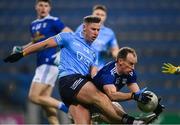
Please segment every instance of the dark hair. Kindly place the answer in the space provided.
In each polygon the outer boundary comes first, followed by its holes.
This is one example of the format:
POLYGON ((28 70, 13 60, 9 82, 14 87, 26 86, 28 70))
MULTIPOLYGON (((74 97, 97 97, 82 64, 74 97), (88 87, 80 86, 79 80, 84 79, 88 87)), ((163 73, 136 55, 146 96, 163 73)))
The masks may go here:
POLYGON ((102 10, 106 12, 107 12, 107 9, 105 5, 96 5, 93 7, 93 11, 97 10, 98 9, 102 10))
POLYGON ((85 17, 84 16, 83 22, 86 23, 100 23, 101 20, 102 19, 96 16, 90 15, 85 17))
POLYGON ((44 2, 49 3, 50 6, 51 4, 51 0, 36 0, 36 4, 40 2, 44 2))
POLYGON ((128 54, 128 53, 132 53, 136 58, 137 56, 136 52, 133 48, 127 47, 122 47, 119 51, 117 57, 117 59, 121 58, 122 59, 126 59, 126 58, 128 54))

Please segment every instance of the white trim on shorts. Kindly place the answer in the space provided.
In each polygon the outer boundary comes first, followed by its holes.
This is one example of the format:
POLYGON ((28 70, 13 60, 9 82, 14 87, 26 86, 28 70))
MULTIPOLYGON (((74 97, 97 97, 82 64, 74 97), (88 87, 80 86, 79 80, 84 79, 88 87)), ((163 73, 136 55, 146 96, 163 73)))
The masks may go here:
POLYGON ((58 72, 58 67, 56 66, 45 64, 43 64, 36 68, 35 74, 32 81, 33 82, 44 84, 51 85, 53 87, 55 84, 58 74, 59 70, 58 72))

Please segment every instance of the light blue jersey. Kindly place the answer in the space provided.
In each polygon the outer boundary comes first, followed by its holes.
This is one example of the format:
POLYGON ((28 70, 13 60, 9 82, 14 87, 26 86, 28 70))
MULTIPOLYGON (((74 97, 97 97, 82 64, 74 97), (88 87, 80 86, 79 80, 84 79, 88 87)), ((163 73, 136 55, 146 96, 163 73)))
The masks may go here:
MULTIPOLYGON (((117 40, 114 33, 110 28, 104 26, 104 25, 102 26, 101 26, 98 37, 96 39, 92 44, 92 47, 97 51, 98 61, 98 67, 99 69, 103 67, 109 60, 107 60, 103 57, 105 57, 104 54, 108 55, 107 54, 110 48, 117 47, 118 45, 117 40)), ((81 25, 77 28, 76 32, 82 32, 83 26, 83 24, 81 25)))
POLYGON ((59 69, 59 78, 67 75, 76 74, 86 75, 90 73, 90 67, 93 66, 97 66, 97 57, 95 51, 91 46, 91 44, 87 44, 90 42, 85 41, 85 40, 79 31, 79 33, 75 33, 71 32, 69 33, 60 33, 55 36, 54 39, 60 47, 64 47, 61 50, 60 60, 59 69))

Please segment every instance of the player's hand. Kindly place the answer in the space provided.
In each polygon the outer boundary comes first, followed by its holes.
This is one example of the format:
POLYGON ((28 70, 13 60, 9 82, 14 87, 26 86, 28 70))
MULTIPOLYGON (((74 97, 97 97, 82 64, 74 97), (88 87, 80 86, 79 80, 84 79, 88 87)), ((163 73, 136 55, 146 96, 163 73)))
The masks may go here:
POLYGON ((21 46, 14 46, 12 51, 12 55, 14 53, 18 53, 23 51, 23 47, 21 46))
POLYGON ((139 102, 146 104, 151 100, 152 95, 148 93, 144 93, 147 88, 144 88, 139 91, 135 93, 132 93, 132 99, 133 99, 139 102))
POLYGON ((12 63, 17 61, 20 60, 23 56, 23 52, 19 52, 17 53, 13 53, 4 59, 4 62, 8 62, 12 63))
POLYGON ((177 68, 179 67, 176 67, 173 65, 169 63, 164 63, 162 67, 162 72, 164 73, 171 74, 175 74, 177 72, 177 68))
POLYGON ((161 98, 158 98, 158 104, 156 108, 153 112, 158 116, 162 113, 165 108, 165 106, 160 104, 161 98))

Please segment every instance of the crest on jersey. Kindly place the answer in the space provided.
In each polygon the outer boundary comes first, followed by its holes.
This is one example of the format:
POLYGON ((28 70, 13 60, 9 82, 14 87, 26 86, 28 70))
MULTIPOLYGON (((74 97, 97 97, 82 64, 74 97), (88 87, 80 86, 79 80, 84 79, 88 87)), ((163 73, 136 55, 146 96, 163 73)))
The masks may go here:
POLYGON ((116 67, 115 67, 110 71, 111 73, 112 76, 113 74, 113 77, 116 72, 116 67))

